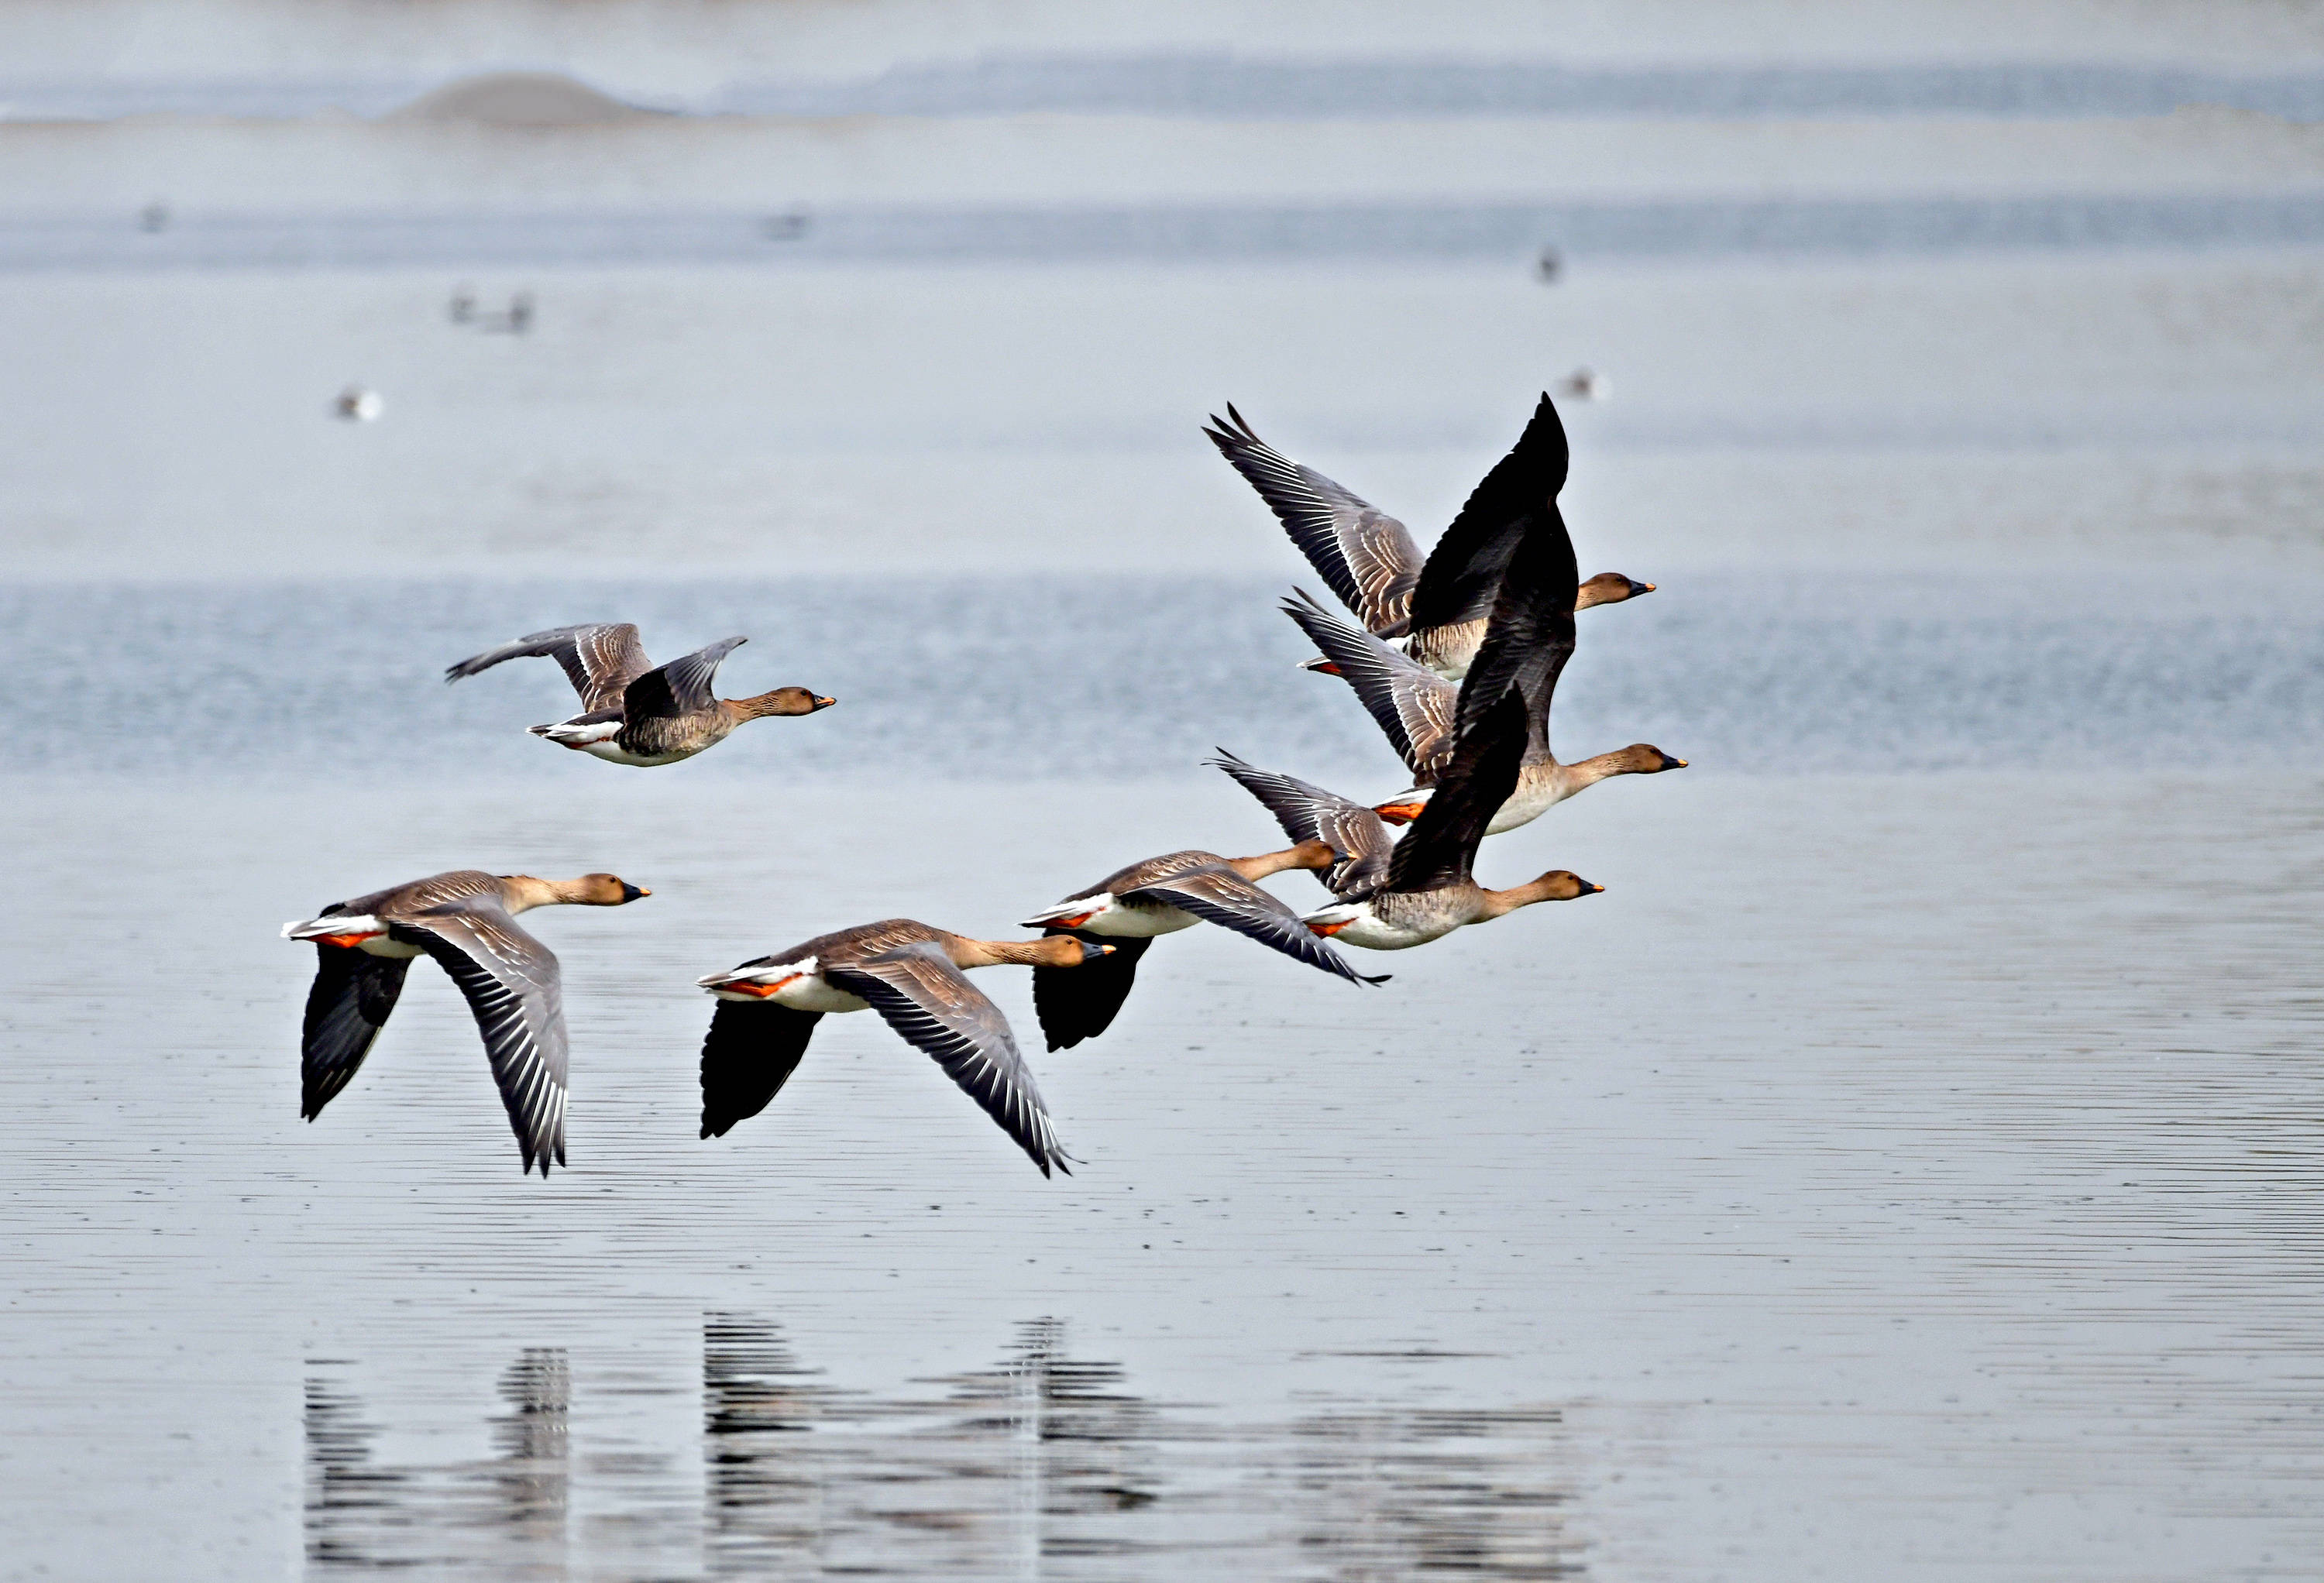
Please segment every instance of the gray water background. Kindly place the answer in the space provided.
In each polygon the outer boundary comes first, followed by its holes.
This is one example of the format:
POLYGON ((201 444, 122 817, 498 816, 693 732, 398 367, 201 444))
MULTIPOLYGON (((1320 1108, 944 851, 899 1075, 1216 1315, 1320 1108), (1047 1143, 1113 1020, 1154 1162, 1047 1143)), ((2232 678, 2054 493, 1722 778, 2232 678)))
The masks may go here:
MULTIPOLYGON (((410 35, 360 68, 330 7, 280 15, 218 3, 185 24, 45 17, 0 97, 8 427, 0 476, 0 656, 15 697, 0 805, 0 1578, 2310 1578, 2324 1557, 2315 1081, 2324 697, 2313 153, 2317 53, 2275 10, 2130 16, 2086 47, 2045 10, 1981 60, 1942 59, 1976 15, 1898 8, 1836 46, 1799 7, 1726 59, 1585 58, 1450 41, 1354 65, 1344 40, 1190 50, 1127 7, 1043 53, 951 21, 878 51, 781 36, 810 7, 722 12, 732 56, 587 25, 518 48, 410 35), (1582 559, 1662 584, 1646 601, 1585 614, 1554 730, 1567 754, 1653 740, 1693 768, 1604 786, 1484 849, 1489 883, 1569 866, 1608 888, 1366 965, 1394 981, 1358 990, 1209 928, 1157 945, 1115 1031, 1033 1063, 1078 1171, 1048 1183, 875 1018, 831 1018, 780 1103, 719 1141, 696 1138, 699 973, 842 925, 899 913, 988 935, 1133 858, 1187 843, 1251 852, 1280 839, 1258 805, 1200 760, 1215 744, 1355 794, 1397 790, 1401 768, 1272 604, 1307 572, 1194 430, 1218 402, 1431 533, 1550 382, 1585 360, 1614 379, 1611 402, 1566 403, 1582 559), (575 1051, 570 1172, 523 1181, 464 1004, 423 967, 361 1079, 312 1127, 297 1119, 296 1035, 311 956, 274 932, 335 897, 462 864, 557 874, 608 867, 655 890, 637 907, 532 919, 564 963, 575 1051), (525 735, 573 704, 545 661, 445 686, 442 666, 521 630, 594 616, 639 621, 656 658, 742 631, 724 692, 805 681, 843 702, 644 775, 525 735), (850 124, 646 117, 592 130, 353 122, 476 71, 533 65, 664 108, 857 116, 850 124), (1539 124, 1430 145, 1496 164, 1442 195, 1394 156, 1480 114, 1539 124), (384 391, 378 424, 330 415, 353 382, 384 391), (27 116, 160 114, 181 120, 44 128, 27 116), (527 336, 489 327, 519 291, 539 307, 527 336)), ((1029 1039, 1028 985, 980 980, 1029 1039)))

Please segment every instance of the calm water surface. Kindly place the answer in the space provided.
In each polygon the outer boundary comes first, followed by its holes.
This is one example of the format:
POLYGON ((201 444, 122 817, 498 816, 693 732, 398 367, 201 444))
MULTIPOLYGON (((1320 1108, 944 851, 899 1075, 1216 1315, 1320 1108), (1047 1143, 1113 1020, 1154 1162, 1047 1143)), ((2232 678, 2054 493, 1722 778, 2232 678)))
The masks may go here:
MULTIPOLYGON (((1720 769, 1676 715, 1653 731, 1705 768, 1607 787, 1486 849, 1490 881, 1570 865, 1609 889, 1396 958, 1389 986, 1357 990, 1207 929, 1165 942, 1112 1034, 1037 1063, 1078 1173, 1044 1183, 962 1098, 872 1018, 835 1020, 779 1106, 721 1141, 696 1139, 696 974, 838 925, 899 912, 985 934, 1133 857, 1181 843, 1261 851, 1276 833, 1235 787, 1184 768, 1204 679, 1165 675, 1042 704, 865 638, 838 712, 754 728, 705 762, 639 777, 558 753, 518 730, 556 702, 547 666, 443 690, 427 674, 557 592, 521 589, 447 612, 409 656, 418 742, 459 770, 411 778, 363 707, 281 704, 327 751, 266 748, 209 649, 118 621, 71 683, 152 711, 46 744, 9 786, 0 1233, 12 1276, 0 1322, 0 1575, 235 1577, 395 1569, 419 1576, 626 1578, 882 1572, 991 1578, 1275 1577, 2303 1577, 2324 1551, 2314 1063, 2319 859, 2312 634, 2251 622, 2113 684, 2278 700, 2247 768, 2218 761, 2200 718, 2176 748, 2104 739, 2044 761, 2039 731, 1982 745, 1894 643, 1870 658, 1945 769, 1860 775, 1812 709, 1748 774, 1720 769), (464 863, 552 872, 607 866, 656 890, 638 909, 543 916, 567 971, 576 1068, 570 1172, 522 1180, 465 1008, 440 975, 420 973, 361 1081, 311 1127, 296 1119, 296 1027, 309 963, 274 928, 352 890, 464 863), (1110 779, 1051 760, 973 776, 969 729, 925 722, 1047 712, 1110 779), (207 771, 198 744, 214 728, 253 746, 248 777, 207 771)), ((1364 788, 1394 779, 1365 735, 1262 738, 1254 719, 1230 746, 1364 788)), ((1994 620, 1994 652, 2076 686, 2079 616, 1994 620)), ((251 664, 346 607, 241 595, 251 664)), ((1594 706, 1626 697, 1616 622, 1695 621, 1678 599, 1607 613, 1594 706)), ((1839 646, 1812 632, 1769 658, 1811 703, 1839 646)), ((1271 666, 1307 715, 1353 713, 1317 679, 1271 666)), ((803 649, 769 643, 749 681, 785 680, 803 649)), ((1027 983, 987 983, 1021 1031, 1033 1026, 1027 983)))

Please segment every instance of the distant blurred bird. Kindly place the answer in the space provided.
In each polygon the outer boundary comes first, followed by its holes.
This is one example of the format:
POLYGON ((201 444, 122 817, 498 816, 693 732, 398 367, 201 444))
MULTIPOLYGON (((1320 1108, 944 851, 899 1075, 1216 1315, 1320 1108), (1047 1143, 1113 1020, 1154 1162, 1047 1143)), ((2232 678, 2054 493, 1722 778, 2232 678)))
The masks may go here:
POLYGON ((1558 384, 1560 392, 1574 399, 1591 401, 1603 401, 1610 399, 1611 383, 1609 378, 1585 365, 1577 369, 1558 384))
POLYGON ((141 228, 150 234, 161 232, 167 228, 172 216, 167 204, 158 199, 150 203, 141 211, 139 218, 141 228))
POLYGON ((357 385, 351 385, 340 393, 335 403, 336 413, 342 419, 357 422, 368 422, 379 419, 383 410, 383 400, 377 391, 357 385))
POLYGON ((1545 248, 1538 256, 1536 271, 1539 279, 1545 283, 1554 283, 1561 277, 1563 267, 1562 254, 1554 248, 1545 248))

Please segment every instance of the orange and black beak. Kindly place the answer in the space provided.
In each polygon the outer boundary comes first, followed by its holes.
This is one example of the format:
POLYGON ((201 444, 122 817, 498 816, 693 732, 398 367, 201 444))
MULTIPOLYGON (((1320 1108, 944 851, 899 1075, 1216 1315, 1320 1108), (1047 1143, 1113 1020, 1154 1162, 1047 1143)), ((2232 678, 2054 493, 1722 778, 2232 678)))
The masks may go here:
POLYGON ((1416 819, 1427 804, 1424 801, 1409 801, 1386 804, 1378 806, 1373 810, 1384 822, 1393 824, 1406 824, 1416 819))

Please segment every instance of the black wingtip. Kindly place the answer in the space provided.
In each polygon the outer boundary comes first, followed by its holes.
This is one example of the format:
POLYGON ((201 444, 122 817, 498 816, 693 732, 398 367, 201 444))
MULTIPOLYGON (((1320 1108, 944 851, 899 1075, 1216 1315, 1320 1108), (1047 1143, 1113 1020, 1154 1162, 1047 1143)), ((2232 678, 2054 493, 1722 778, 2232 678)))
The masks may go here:
POLYGON ((1360 974, 1356 975, 1358 980, 1367 985, 1377 986, 1389 981, 1394 975, 1385 973, 1380 975, 1368 976, 1360 974))

